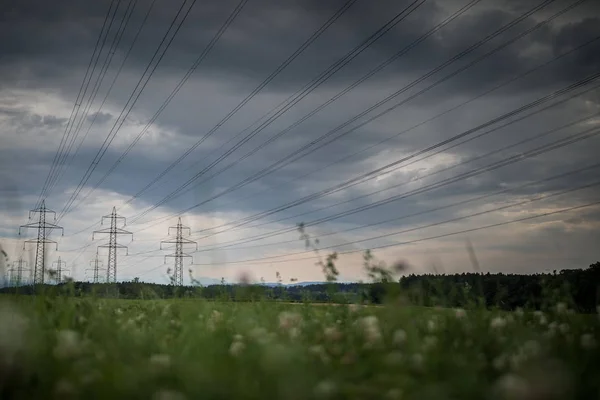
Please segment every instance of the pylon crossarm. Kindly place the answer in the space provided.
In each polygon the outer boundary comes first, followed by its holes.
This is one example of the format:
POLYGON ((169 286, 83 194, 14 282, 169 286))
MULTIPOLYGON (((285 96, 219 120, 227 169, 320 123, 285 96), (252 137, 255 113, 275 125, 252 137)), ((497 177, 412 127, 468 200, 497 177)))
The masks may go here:
POLYGON ((124 229, 119 228, 115 228, 116 233, 119 234, 133 234, 132 232, 124 230, 124 229))

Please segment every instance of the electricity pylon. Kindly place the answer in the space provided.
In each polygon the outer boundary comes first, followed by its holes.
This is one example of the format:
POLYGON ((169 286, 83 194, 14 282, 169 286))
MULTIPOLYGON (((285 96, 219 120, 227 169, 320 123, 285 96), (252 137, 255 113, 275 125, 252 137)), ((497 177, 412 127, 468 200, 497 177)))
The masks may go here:
POLYGON ((133 233, 117 227, 117 220, 122 219, 125 227, 126 223, 126 218, 118 215, 114 206, 112 212, 110 215, 103 216, 101 220, 102 225, 105 218, 110 218, 110 228, 94 231, 91 239, 94 240, 94 235, 97 234, 105 233, 109 234, 109 240, 108 244, 98 246, 98 248, 108 248, 109 252, 108 254, 107 275, 107 282, 111 282, 116 283, 117 269, 117 248, 125 248, 127 252, 127 246, 117 244, 117 239, 118 235, 131 234, 133 239, 133 233))
POLYGON ((191 231, 189 227, 183 226, 179 217, 177 226, 169 227, 168 234, 171 235, 171 229, 176 229, 176 236, 174 240, 169 240, 161 241, 160 246, 161 251, 163 244, 175 244, 175 253, 167 255, 165 255, 165 265, 166 263, 167 257, 174 257, 175 259, 173 282, 175 286, 183 286, 183 258, 192 258, 192 256, 183 252, 183 244, 194 244, 198 249, 197 243, 183 237, 183 231, 184 229, 188 231, 188 235, 191 235, 191 231))
MULTIPOLYGON (((100 267, 102 263, 98 256, 98 253, 96 253, 95 259, 89 262, 92 266, 93 264, 93 269, 91 269, 93 272, 93 283, 99 283, 99 272, 101 268, 100 267)), ((90 269, 86 270, 89 271, 90 269)))
POLYGON ((57 267, 55 271, 56 273, 55 278, 57 283, 61 283, 62 281, 62 273, 69 270, 67 270, 62 266, 65 265, 66 267, 66 262, 62 261, 60 256, 59 256, 57 261, 55 261, 52 265, 57 264, 57 267))
POLYGON ((18 260, 13 262, 13 268, 9 270, 10 274, 10 282, 16 286, 20 286, 23 280, 23 272, 29 270, 26 266, 27 266, 27 261, 26 263, 21 256, 18 260))
POLYGON ((46 214, 50 213, 54 214, 54 219, 56 222, 56 214, 54 211, 50 210, 45 207, 45 200, 43 200, 40 207, 29 212, 29 218, 31 221, 32 214, 39 213, 39 221, 20 226, 19 231, 19 236, 21 233, 21 228, 36 228, 38 231, 37 239, 26 240, 23 247, 24 248, 27 243, 36 243, 36 253, 34 269, 33 284, 43 284, 45 276, 46 256, 46 252, 45 245, 51 243, 56 245, 56 250, 58 250, 58 242, 49 239, 48 237, 52 230, 59 229, 62 231, 62 235, 64 236, 64 228, 46 221, 46 214))

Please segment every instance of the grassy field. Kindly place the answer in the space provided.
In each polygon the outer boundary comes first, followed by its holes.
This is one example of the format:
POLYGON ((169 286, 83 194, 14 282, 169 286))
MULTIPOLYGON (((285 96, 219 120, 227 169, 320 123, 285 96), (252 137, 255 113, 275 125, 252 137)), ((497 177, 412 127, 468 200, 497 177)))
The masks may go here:
POLYGON ((4 296, 0 300, 0 399, 94 398, 162 399, 537 399, 600 399, 600 353, 597 346, 600 330, 599 315, 576 315, 560 304, 545 313, 514 312, 510 314, 483 310, 451 310, 389 305, 384 307, 291 305, 264 302, 250 303, 214 303, 197 300, 136 301, 4 296))

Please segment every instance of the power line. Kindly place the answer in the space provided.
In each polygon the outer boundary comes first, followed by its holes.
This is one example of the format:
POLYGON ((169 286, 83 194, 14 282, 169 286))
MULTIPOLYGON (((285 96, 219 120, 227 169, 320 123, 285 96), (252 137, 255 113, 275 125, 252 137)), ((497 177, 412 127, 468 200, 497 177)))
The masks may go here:
MULTIPOLYGON (((469 129, 431 146, 364 174, 360 175, 329 188, 304 197, 300 199, 279 207, 285 209, 322 197, 325 195, 336 192, 360 183, 364 180, 378 176, 387 169, 395 166, 457 140, 471 135, 481 130, 515 116, 530 109, 541 105, 557 97, 579 88, 594 81, 600 76, 600 71, 568 86, 553 92, 536 100, 500 116, 492 119, 473 128, 469 129)), ((176 215, 190 211, 220 196, 224 193, 222 192, 211 198, 187 208, 176 215)), ((239 220, 240 222, 244 222, 250 219, 255 219, 267 213, 272 213, 273 209, 239 220)), ((150 227, 137 230, 139 231, 144 230, 150 227)))
POLYGON ((174 168, 184 159, 207 139, 211 136, 224 124, 264 88, 269 83, 278 75, 295 59, 303 52, 326 30, 344 13, 357 1, 355 0, 348 0, 345 4, 316 31, 292 54, 281 64, 263 81, 235 107, 219 121, 216 125, 203 135, 203 137, 182 154, 182 155, 148 184, 129 199, 124 205, 128 204, 147 190, 155 183, 174 168))
MULTIPOLYGON (((488 52, 455 71, 451 74, 439 80, 422 91, 370 118, 352 129, 337 136, 302 155, 301 153, 342 129, 410 88, 425 79, 476 49, 524 19, 555 0, 547 0, 494 32, 446 61, 426 74, 360 113, 323 135, 318 139, 311 142, 251 176, 216 195, 186 210, 190 210, 249 184, 289 164, 344 136, 369 123, 405 103, 425 91, 459 73, 492 54, 507 46, 531 31, 538 28, 548 21, 585 0, 580 0, 536 26, 522 33, 518 36, 488 52)), ((132 223, 139 219, 155 208, 151 208, 132 218, 132 223)))
POLYGON ((81 199, 78 205, 84 202, 115 170, 125 157, 130 153, 133 148, 146 133, 162 112, 165 109, 195 71, 203 60, 207 57, 209 53, 242 10, 248 0, 242 0, 235 8, 196 60, 167 98, 140 132, 128 147, 87 194, 81 199))
MULTIPOLYGON (((334 161, 324 166, 320 166, 317 170, 314 170, 283 183, 283 185, 287 185, 317 173, 321 173, 332 166, 348 160, 375 147, 388 142, 402 135, 426 124, 450 113, 505 86, 537 71, 599 40, 600 36, 597 36, 565 52, 558 54, 547 61, 532 68, 507 80, 502 82, 470 99, 463 102, 414 125, 368 146, 334 161)), ((269 188, 238 199, 230 203, 233 204, 242 201, 246 201, 258 195, 264 195, 265 193, 273 190, 273 188, 269 188)), ((214 229, 219 227, 206 228, 208 230, 214 229)), ((430 156, 419 159, 420 161, 430 156)), ((580 93, 575 96, 580 96, 580 93)), ((476 138, 480 137, 477 134, 476 138)), ((437 152, 431 155, 438 154, 437 152)))
POLYGON ((59 216, 59 220, 70 211, 75 200, 89 179, 96 168, 120 129, 145 88, 175 37, 179 31, 197 0, 192 0, 190 5, 179 22, 174 32, 166 45, 162 51, 160 51, 163 44, 167 39, 176 22, 189 0, 184 0, 179 8, 168 29, 164 35, 142 75, 136 85, 119 116, 115 121, 110 131, 84 175, 62 210, 59 216), (158 58, 153 67, 152 64, 155 58, 158 58), (145 76, 152 65, 152 70, 145 76))
MULTIPOLYGON (((279 223, 291 219, 295 219, 302 216, 316 212, 322 211, 331 208, 336 208, 344 204, 348 203, 378 194, 428 178, 474 162, 480 160, 488 158, 491 156, 531 141, 536 140, 578 123, 593 118, 590 116, 556 128, 542 132, 532 137, 484 154, 480 156, 474 157, 448 167, 437 170, 427 174, 422 175, 415 179, 395 184, 389 187, 346 200, 335 203, 318 209, 288 217, 277 219, 279 220, 265 222, 265 223, 247 227, 247 229, 256 228, 260 226, 272 223, 279 223)), ((264 235, 268 237, 290 231, 284 228, 264 235)), ((411 192, 407 192, 405 198, 414 194, 422 194, 422 189, 411 192)), ((229 231, 228 229, 214 234, 220 234, 229 231)), ((259 237, 261 238, 248 240, 253 241, 262 239, 266 237, 259 237)), ((219 248, 229 247, 231 245, 219 246, 219 248)), ((598 116, 600 113, 594 113, 593 116, 598 116)), ((241 242, 237 240, 232 243, 238 243, 241 242)), ((204 238, 211 236, 205 236, 204 238)))
MULTIPOLYGON (((50 170, 42 187, 41 192, 36 203, 36 209, 42 204, 40 202, 44 199, 46 194, 48 185, 54 173, 55 168, 58 164, 58 160, 64 149, 64 146, 72 128, 72 124, 79 110, 83 97, 84 87, 87 87, 86 82, 89 73, 92 68, 92 64, 96 67, 101 51, 101 46, 99 53, 98 51, 103 35, 106 24, 110 16, 114 4, 116 0, 112 0, 107 11, 100 33, 97 39, 93 53, 91 57, 82 83, 72 109, 71 114, 67 123, 56 153, 55 154, 50 170), (95 57, 97 61, 93 61, 95 57)), ((92 73, 88 77, 91 80, 92 73)))
MULTIPOLYGON (((125 11, 124 15, 112 41, 111 45, 105 59, 99 75, 96 80, 95 84, 86 106, 65 153, 58 172, 54 181, 50 183, 49 192, 60 181, 65 171, 69 168, 73 161, 81 146, 87 137, 96 120, 99 113, 112 89, 114 83, 120 74, 121 68, 117 72, 100 106, 93 117, 84 136, 77 147, 74 153, 70 153, 74 144, 81 131, 84 123, 88 116, 91 107, 97 95, 107 73, 110 65, 133 13, 138 0, 130 0, 125 11), (68 162, 64 162, 68 159, 68 162)), ((127 57, 126 57, 121 65, 123 65, 127 57)))
MULTIPOLYGON (((474 228, 466 229, 449 233, 436 235, 418 239, 390 244, 375 246, 370 246, 370 250, 376 250, 386 248, 396 247, 404 245, 413 244, 431 240, 453 236, 460 234, 469 233, 520 222, 527 221, 547 216, 556 215, 589 207, 600 204, 600 200, 580 205, 543 213, 535 215, 498 223, 481 226, 474 228)), ((208 266, 234 264, 239 264, 244 263, 249 264, 258 262, 262 265, 262 261, 287 256, 288 255, 274 256, 235 261, 218 264, 205 263, 195 264, 201 266, 208 266)), ((277 260, 278 263, 299 261, 315 259, 312 257, 306 257, 283 260, 277 260)), ((338 252, 338 255, 342 255, 362 252, 365 250, 361 249, 359 250, 353 250, 338 252)), ((294 253, 299 254, 307 253, 310 251, 306 251, 301 253, 294 253)), ((145 273, 153 272, 150 270, 145 273)))
MULTIPOLYGON (((397 14, 383 26, 339 60, 329 67, 316 78, 303 88, 290 97, 292 100, 252 131, 223 154, 189 179, 189 180, 164 198, 156 205, 151 210, 168 201, 177 196, 176 195, 206 173, 250 140, 276 120, 292 108, 309 94, 373 44, 395 26, 411 14, 423 4, 425 0, 420 0, 412 3, 397 14)), ((237 159, 234 163, 229 165, 225 170, 236 164, 258 151, 256 149, 237 159)), ((270 143, 291 130, 290 126, 270 139, 266 143, 270 143)), ((246 131, 246 129, 236 135, 222 146, 223 147, 246 131)), ((266 144, 263 144, 258 147, 261 148, 266 144)), ((222 173, 224 169, 222 169, 218 173, 222 173)), ((473 4, 480 0, 475 0, 473 4)))
MULTIPOLYGON (((533 157, 564 147, 600 134, 600 130, 594 127, 533 149, 526 152, 514 155, 482 167, 471 170, 449 178, 446 178, 434 183, 372 203, 341 212, 303 224, 306 227, 313 226, 361 212, 387 204, 412 196, 424 193, 447 185, 510 165, 524 160, 533 157)), ((239 244, 246 243, 279 235, 296 230, 295 226, 294 228, 285 228, 255 237, 237 242, 239 244)))

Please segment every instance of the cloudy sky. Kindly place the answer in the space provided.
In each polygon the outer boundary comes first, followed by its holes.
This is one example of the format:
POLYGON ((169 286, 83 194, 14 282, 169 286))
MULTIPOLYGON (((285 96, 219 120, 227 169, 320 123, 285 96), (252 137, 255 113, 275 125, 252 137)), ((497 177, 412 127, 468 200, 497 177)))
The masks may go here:
MULTIPOLYGON (((235 281, 242 272, 273 282, 278 271, 285 280, 315 281, 323 279, 313 251, 306 250, 295 225, 304 221, 308 233, 319 240, 322 255, 338 250, 341 280, 364 280, 361 252, 372 247, 377 258, 389 263, 406 259, 414 273, 473 271, 466 245, 471 242, 483 271, 527 273, 585 267, 599 260, 600 221, 598 160, 600 121, 600 9, 596 1, 337 0, 326 2, 314 0, 227 0, 207 2, 153 0, 3 1, 0 11, 0 121, 0 191, 0 239, 12 262, 21 256, 32 264, 33 247, 23 249, 23 239, 36 236, 35 230, 17 232, 42 196, 65 231, 53 233, 59 251, 51 250, 48 262, 62 258, 74 279, 87 281, 97 246, 107 242, 106 235, 91 236, 115 206, 135 238, 121 236, 120 243, 129 246, 129 256, 119 252, 117 279, 169 282, 164 256, 174 249, 158 247, 180 215, 199 247, 189 247, 195 278, 235 281)), ((106 266, 106 250, 100 249, 100 257, 106 266)))

